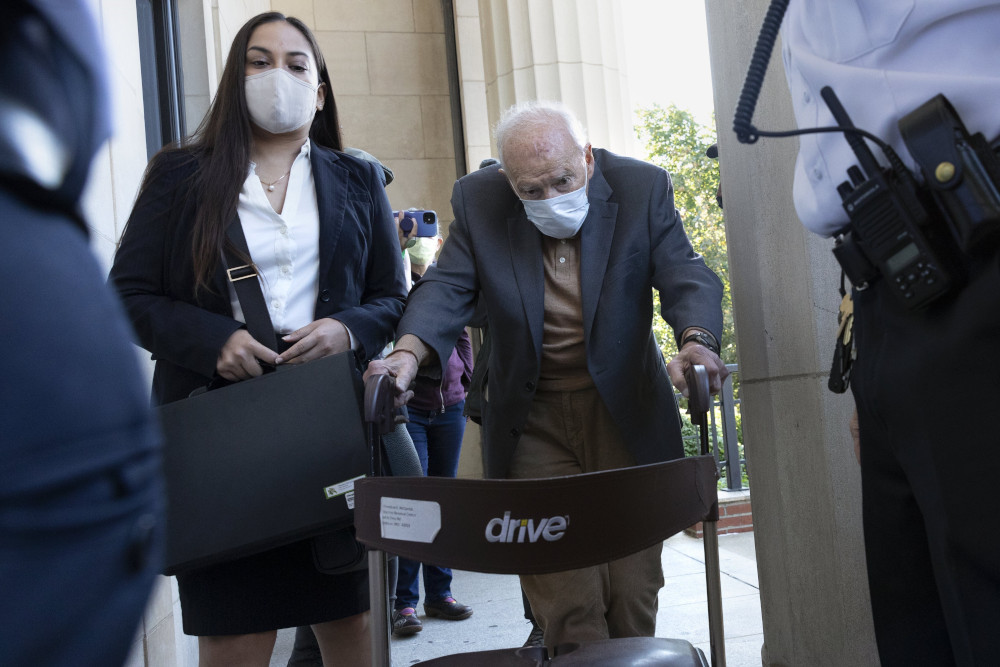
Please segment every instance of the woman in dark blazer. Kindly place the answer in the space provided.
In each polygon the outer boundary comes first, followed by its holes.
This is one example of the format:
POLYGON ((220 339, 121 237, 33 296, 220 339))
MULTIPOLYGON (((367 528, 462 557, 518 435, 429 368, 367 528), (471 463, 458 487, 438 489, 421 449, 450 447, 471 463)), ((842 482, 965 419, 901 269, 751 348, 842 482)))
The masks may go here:
MULTIPOLYGON (((391 338, 406 296, 402 262, 380 168, 341 152, 339 125, 327 68, 312 33, 300 21, 272 12, 255 17, 236 34, 214 102, 200 128, 184 147, 161 151, 151 162, 110 273, 143 345, 156 359, 153 384, 155 402, 164 403, 180 399, 216 378, 237 381, 261 375, 261 364, 296 364, 352 349, 362 362, 373 358, 391 338), (228 281, 222 254, 229 224, 241 224, 278 339, 279 353, 254 340, 243 326, 242 310, 228 281)), ((309 540, 178 576, 185 632, 198 636, 201 665, 268 665, 277 628, 311 624, 328 663, 335 652, 344 665, 369 663, 367 574, 324 575, 315 570, 309 540)))

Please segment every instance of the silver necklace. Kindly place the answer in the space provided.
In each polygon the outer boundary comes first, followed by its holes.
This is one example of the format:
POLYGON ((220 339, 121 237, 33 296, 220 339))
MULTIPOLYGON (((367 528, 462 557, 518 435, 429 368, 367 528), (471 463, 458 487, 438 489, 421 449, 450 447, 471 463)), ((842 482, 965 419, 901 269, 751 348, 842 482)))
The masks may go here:
POLYGON ((267 187, 267 190, 273 192, 276 187, 274 186, 290 174, 290 170, 274 181, 270 183, 265 182, 258 174, 258 178, 263 185, 267 187))

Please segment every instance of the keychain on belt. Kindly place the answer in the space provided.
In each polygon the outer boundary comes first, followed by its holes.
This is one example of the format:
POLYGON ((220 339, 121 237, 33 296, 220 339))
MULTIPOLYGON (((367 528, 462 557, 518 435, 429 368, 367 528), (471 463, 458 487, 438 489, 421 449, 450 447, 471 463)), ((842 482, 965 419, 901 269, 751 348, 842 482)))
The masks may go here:
POLYGON ((842 297, 838 317, 838 328, 832 365, 828 382, 828 388, 835 393, 844 393, 849 386, 852 366, 857 355, 853 343, 853 325, 854 311, 852 294, 845 289, 844 275, 842 271, 839 291, 842 297))

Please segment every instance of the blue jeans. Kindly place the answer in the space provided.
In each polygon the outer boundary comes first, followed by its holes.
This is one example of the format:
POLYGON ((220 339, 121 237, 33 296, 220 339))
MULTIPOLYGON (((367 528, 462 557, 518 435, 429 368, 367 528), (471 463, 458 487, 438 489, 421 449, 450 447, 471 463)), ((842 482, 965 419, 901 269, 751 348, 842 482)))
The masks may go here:
MULTIPOLYGON (((424 474, 430 476, 455 477, 457 473, 460 451, 466 423, 463 401, 445 408, 444 412, 431 412, 408 408, 410 422, 406 425, 419 457, 424 474)), ((420 563, 409 559, 399 558, 396 608, 416 607, 419 599, 418 577, 421 565, 423 569, 425 601, 438 601, 451 596, 452 573, 450 569, 420 563)))

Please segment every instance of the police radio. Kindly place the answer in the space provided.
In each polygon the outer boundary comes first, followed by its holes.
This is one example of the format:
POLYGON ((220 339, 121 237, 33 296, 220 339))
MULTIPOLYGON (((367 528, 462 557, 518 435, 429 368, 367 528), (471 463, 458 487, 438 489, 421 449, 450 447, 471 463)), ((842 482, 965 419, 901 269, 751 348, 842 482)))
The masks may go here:
MULTIPOLYGON (((946 294, 957 281, 957 270, 949 232, 941 218, 933 213, 932 205, 911 174, 896 156, 894 168, 882 169, 861 136, 848 130, 844 135, 861 165, 847 169, 849 179, 836 188, 851 222, 836 237, 833 253, 855 288, 863 289, 879 275, 888 282, 890 291, 907 309, 918 309, 946 294)), ((855 129, 852 121, 830 87, 824 87, 820 93, 839 126, 846 129, 855 129)))

